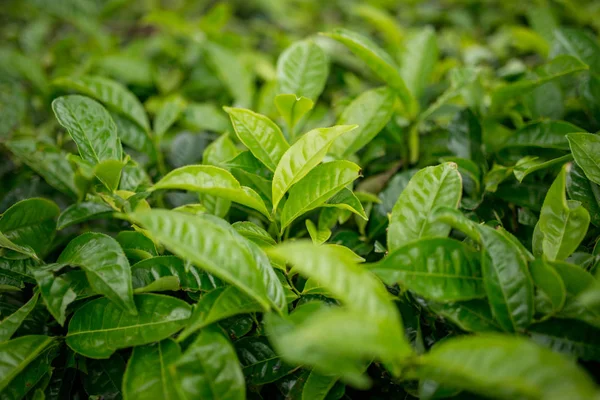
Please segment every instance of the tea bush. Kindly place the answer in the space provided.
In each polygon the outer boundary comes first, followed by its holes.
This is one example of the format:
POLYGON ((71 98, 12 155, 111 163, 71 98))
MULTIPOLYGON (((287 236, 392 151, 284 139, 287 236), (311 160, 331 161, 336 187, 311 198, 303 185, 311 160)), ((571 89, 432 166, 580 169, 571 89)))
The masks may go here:
POLYGON ((311 1, 5 0, 0 15, 0 399, 392 399, 422 398, 599 399, 600 323, 600 245, 600 80, 600 6, 595 1, 311 1))

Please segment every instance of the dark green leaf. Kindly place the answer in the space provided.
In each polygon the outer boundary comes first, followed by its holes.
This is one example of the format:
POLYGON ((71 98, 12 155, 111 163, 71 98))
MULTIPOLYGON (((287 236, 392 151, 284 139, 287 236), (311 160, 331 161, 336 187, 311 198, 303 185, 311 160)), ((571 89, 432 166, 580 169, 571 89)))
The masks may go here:
POLYGON ((66 128, 77 145, 81 157, 93 165, 105 160, 122 160, 122 148, 117 133, 117 128, 108 111, 99 103, 85 96, 71 95, 55 99, 52 104, 53 110, 60 124, 66 128))
POLYGON ((516 245, 503 235, 494 229, 486 226, 477 226, 485 250, 482 261, 482 269, 485 287, 493 314, 500 325, 505 331, 511 332, 520 331, 527 327, 532 322, 534 311, 534 301, 533 284, 527 268, 526 260, 516 245))
POLYGON ((175 364, 175 372, 178 382, 177 390, 182 399, 199 399, 244 400, 246 394, 244 376, 233 346, 222 334, 214 329, 204 329, 175 364))
POLYGON ((57 229, 63 229, 69 226, 90 220, 90 219, 101 218, 110 215, 114 210, 108 205, 104 203, 92 202, 83 202, 74 204, 68 207, 59 215, 57 223, 57 229))
POLYGON ((255 385, 261 385, 275 381, 288 374, 292 371, 293 367, 286 365, 270 346, 267 339, 263 335, 258 337, 249 337, 243 338, 235 343, 236 352, 242 366, 242 370, 248 383, 255 385))
POLYGON ((86 364, 87 370, 87 374, 84 379, 83 384, 88 395, 93 396, 97 396, 103 399, 110 400, 119 400, 123 398, 121 389, 123 378, 125 371, 125 362, 121 356, 117 354, 113 354, 109 359, 103 360, 89 360, 86 364))
MULTIPOLYGON (((33 198, 21 201, 15 204, 3 213, 0 219, 0 234, 7 239, 18 246, 31 249, 24 254, 35 257, 36 255, 43 257, 48 250, 54 237, 56 226, 56 219, 60 212, 58 206, 52 201, 40 198, 33 198)), ((9 247, 3 244, 0 240, 0 247, 9 247)))
POLYGON ((135 315, 136 311, 133 299, 133 291, 131 281, 131 272, 129 263, 122 249, 116 240, 104 234, 90 232, 82 235, 71 241, 63 251, 56 262, 80 267, 85 271, 91 287, 97 292, 105 295, 116 304, 131 314, 135 315))
POLYGON ((138 313, 135 317, 127 313, 104 297, 87 303, 76 312, 70 322, 66 342, 69 347, 78 353, 90 358, 107 358, 118 349, 142 345, 165 339, 182 329, 191 315, 191 307, 183 301, 172 297, 153 294, 139 294, 134 297, 138 313))
POLYGON ((183 340, 195 332, 220 320, 231 317, 235 315, 262 311, 261 305, 246 295, 239 289, 235 287, 220 287, 208 293, 204 294, 196 305, 187 326, 181 334, 179 340, 183 340))
POLYGON ((469 300, 476 298, 485 297, 484 283, 477 253, 466 245, 453 239, 439 238, 431 238, 410 242, 395 250, 381 261, 372 266, 371 270, 389 285, 397 283, 404 289, 408 289, 423 297, 439 302, 451 302, 469 300))
POLYGON ((9 340, 19 327, 32 311, 36 305, 39 297, 39 293, 35 293, 33 297, 26 303, 16 311, 14 313, 0 321, 0 342, 3 342, 9 340))
POLYGON ((84 76, 79 78, 59 78, 52 83, 58 87, 63 89, 74 90, 91 97, 105 104, 112 109, 128 117, 146 130, 151 129, 143 107, 137 98, 122 85, 112 80, 97 76, 84 76))
POLYGON ((0 344, 0 384, 0 392, 4 399, 22 399, 38 381, 51 371, 51 364, 52 360, 56 355, 56 349, 58 345, 55 339, 47 336, 37 335, 30 335, 17 338, 0 344))
POLYGON ((178 344, 171 339, 166 339, 157 343, 139 347, 135 347, 129 360, 127 366, 124 376, 122 376, 123 384, 123 392, 124 398, 131 400, 154 399, 158 397, 165 400, 177 400, 182 398, 178 396, 176 385, 177 379, 175 375, 173 366, 181 356, 181 351, 178 344))
POLYGON ((599 154, 600 150, 600 138, 599 136, 587 133, 571 133, 567 135, 571 150, 576 161, 590 181, 600 185, 600 158, 599 154))

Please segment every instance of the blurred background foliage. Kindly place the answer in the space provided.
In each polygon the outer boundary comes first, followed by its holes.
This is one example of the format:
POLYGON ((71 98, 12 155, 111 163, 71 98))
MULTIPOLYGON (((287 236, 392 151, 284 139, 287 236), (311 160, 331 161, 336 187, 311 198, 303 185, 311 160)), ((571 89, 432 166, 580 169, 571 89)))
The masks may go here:
MULTIPOLYGON (((524 154, 501 150, 502 141, 528 122, 546 119, 567 121, 590 133, 600 130, 600 79, 596 67, 586 73, 549 82, 516 99, 492 105, 490 92, 509 83, 536 77, 532 69, 563 53, 586 57, 586 49, 598 49, 596 38, 600 29, 600 1, 547 0, 527 1, 417 0, 325 1, 303 0, 274 1, 264 0, 216 1, 160 0, 4 0, 0 9, 0 138, 33 136, 39 142, 74 151, 74 144, 61 131, 51 113, 50 100, 63 93, 55 80, 67 76, 73 78, 86 75, 106 76, 122 83, 135 93, 153 118, 167 101, 182 106, 181 116, 161 138, 159 157, 164 157, 165 169, 201 162, 204 149, 225 132, 234 133, 222 106, 233 105, 250 108, 282 123, 272 100, 277 93, 276 66, 278 56, 294 41, 309 38, 326 50, 332 64, 324 91, 302 130, 333 125, 345 107, 358 95, 381 84, 371 70, 341 44, 318 34, 341 26, 369 36, 390 53, 400 66, 410 56, 410 39, 427 29, 435 31, 435 44, 428 43, 427 54, 432 54, 431 70, 421 72, 427 79, 418 98, 421 110, 432 110, 418 125, 420 133, 420 154, 417 163, 410 154, 410 118, 398 112, 380 133, 352 159, 362 166, 365 178, 358 189, 378 194, 383 203, 374 205, 368 227, 360 227, 370 243, 366 247, 356 231, 342 241, 362 255, 372 251, 374 240, 384 234, 389 211, 415 169, 457 156, 449 146, 449 131, 458 132, 471 120, 480 128, 487 161, 472 174, 461 168, 466 186, 463 207, 478 208, 484 195, 501 202, 490 201, 478 209, 479 217, 504 220, 511 227, 517 227, 517 211, 506 209, 506 202, 515 203, 525 210, 538 210, 551 180, 534 177, 517 187, 511 168, 524 154), (575 29, 580 49, 566 48, 553 36, 556 28, 575 29), (471 80, 459 96, 444 97, 455 85, 471 80), (463 112, 466 107, 476 114, 476 121, 463 112)), ((63 205, 46 183, 24 166, 14 164, 7 149, 0 149, 4 162, 0 164, 0 213, 20 198, 49 195, 63 205)), ((124 141, 127 151, 140 166, 137 187, 160 176, 159 165, 145 145, 124 141)), ((556 154, 537 148, 534 155, 552 159, 556 154)), ((167 200, 174 206, 185 203, 187 199, 174 197, 167 200)), ((600 60, 585 59, 587 64, 599 66, 600 60)), ((526 231, 521 237, 528 242, 530 233, 526 231)))

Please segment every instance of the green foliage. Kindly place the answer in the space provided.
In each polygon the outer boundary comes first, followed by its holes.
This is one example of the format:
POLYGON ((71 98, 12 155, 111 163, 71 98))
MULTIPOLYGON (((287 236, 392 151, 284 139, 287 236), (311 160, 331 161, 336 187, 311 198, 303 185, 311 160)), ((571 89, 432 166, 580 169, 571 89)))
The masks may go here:
POLYGON ((446 0, 400 1, 180 1, 8 0, 0 8, 0 325, 0 399, 274 399, 287 400, 491 398, 545 400, 600 398, 600 141, 600 19, 597 2, 561 0, 531 2, 446 0))

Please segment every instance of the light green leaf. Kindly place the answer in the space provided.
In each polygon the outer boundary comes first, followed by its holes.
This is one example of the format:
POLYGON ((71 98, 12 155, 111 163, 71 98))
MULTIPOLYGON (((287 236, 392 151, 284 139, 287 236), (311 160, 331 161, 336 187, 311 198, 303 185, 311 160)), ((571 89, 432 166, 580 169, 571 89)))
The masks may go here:
POLYGON ((239 152, 234 143, 229 137, 229 133, 227 133, 220 136, 205 148, 202 159, 203 164, 208 165, 220 166, 231 160, 237 156, 239 152))
POLYGON ((87 232, 70 241, 57 260, 58 263, 81 267, 85 272, 91 286, 96 292, 106 295, 109 299, 132 315, 136 314, 131 281, 130 265, 121 247, 117 241, 109 236, 99 233, 87 232))
POLYGON ((323 160, 333 142, 341 135, 356 128, 356 125, 352 126, 343 125, 327 128, 320 128, 312 130, 306 133, 284 153, 275 170, 273 181, 272 193, 273 203, 273 210, 276 210, 279 203, 290 187, 304 177, 323 160))
POLYGON ((178 341, 183 340, 199 330, 221 320, 237 315, 263 311, 260 304, 245 294, 240 289, 231 286, 218 288, 202 296, 194 308, 192 315, 186 327, 180 334, 178 341))
POLYGON ((206 130, 221 133, 230 129, 230 125, 227 118, 220 108, 211 103, 192 103, 187 106, 180 122, 184 126, 197 131, 206 130))
POLYGON ((485 396, 509 399, 524 398, 544 400, 579 399, 594 399, 598 394, 595 383, 585 372, 571 360, 533 343, 525 338, 513 336, 492 334, 481 335, 463 336, 445 340, 417 361, 416 375, 423 379, 431 379, 439 383, 485 396))
POLYGON ((455 208, 445 207, 443 206, 435 208, 431 214, 430 220, 442 222, 447 224, 453 228, 461 231, 468 237, 476 242, 480 242, 480 237, 477 228, 478 223, 468 218, 459 210, 455 208))
POLYGON ((552 262, 551 265, 560 276, 564 284, 566 291, 566 300, 563 309, 555 316, 561 318, 578 319, 600 329, 600 310, 592 304, 588 304, 582 299, 581 295, 587 291, 596 290, 600 290, 600 285, 596 279, 587 271, 576 265, 570 264, 563 262, 552 262))
POLYGON ((139 314, 135 316, 130 315, 105 298, 96 299, 87 303, 76 311, 70 322, 66 340, 67 345, 76 352, 90 358, 107 358, 119 349, 147 344, 165 339, 180 330, 187 322, 191 314, 191 307, 183 301, 173 297, 154 294, 140 294, 134 296, 135 304, 139 314))
POLYGON ((118 189, 122 171, 125 165, 122 161, 118 160, 104 160, 96 164, 94 168, 94 174, 112 193, 118 189))
POLYGON ((438 49, 435 31, 430 27, 425 27, 406 39, 404 43, 404 50, 401 56, 400 69, 400 74, 407 87, 414 98, 419 98, 423 92, 430 79, 436 63, 438 59, 438 49))
POLYGON ((311 220, 307 219, 305 222, 306 227, 313 244, 320 245, 326 242, 330 237, 332 233, 330 229, 327 228, 319 229, 315 225, 311 220))
POLYGON ((70 95, 57 98, 52 103, 52 108, 60 124, 65 127, 76 144, 82 158, 93 165, 105 160, 115 160, 120 161, 122 157, 122 148, 117 133, 117 128, 108 111, 99 103, 87 97, 78 95, 70 95))
POLYGON ((255 243, 261 247, 261 248, 274 246, 276 243, 272 236, 266 231, 264 229, 253 223, 248 221, 238 221, 231 225, 240 234, 249 240, 255 243))
POLYGON ((330 243, 322 245, 334 249, 334 251, 338 252, 339 256, 351 262, 359 264, 365 262, 366 260, 358 255, 353 251, 347 247, 343 245, 334 243, 330 243))
POLYGON ((311 99, 302 96, 298 97, 294 94, 278 94, 274 99, 274 103, 277 110, 286 123, 290 132, 294 132, 294 129, 306 114, 313 109, 314 103, 311 99))
POLYGON ((135 231, 120 231, 115 238, 123 250, 128 259, 132 262, 136 262, 153 257, 158 256, 158 252, 155 243, 147 236, 143 233, 135 231))
POLYGON ((596 184, 600 184, 600 139, 597 135, 586 133, 571 133, 566 135, 572 152, 577 163, 583 170, 588 179, 596 184))
POLYGON ((166 100, 156 114, 153 124, 155 135, 161 138, 175 122, 176 123, 186 107, 186 102, 180 97, 176 96, 166 100))
POLYGON ((192 216, 174 211, 162 210, 152 210, 150 211, 130 214, 129 218, 149 231, 155 239, 162 243, 165 247, 177 255, 191 262, 210 273, 239 288, 250 297, 254 299, 265 309, 282 307, 281 298, 285 302, 281 285, 264 254, 260 258, 261 250, 257 247, 252 247, 253 243, 248 241, 226 222, 215 217, 205 216, 192 216))
POLYGON ((390 218, 390 223, 387 236, 388 240, 388 247, 391 252, 405 243, 419 238, 436 236, 443 237, 448 235, 451 228, 442 222, 430 221, 430 216, 434 208, 442 206, 456 208, 460 201, 462 190, 462 182, 455 163, 446 163, 438 166, 424 168, 415 174, 400 195, 393 208, 390 218))
POLYGON ((275 171, 276 167, 284 153, 289 149, 289 145, 278 126, 267 117, 246 109, 224 107, 225 111, 229 114, 232 124, 239 139, 252 153, 258 159, 268 168, 272 171, 275 171))
POLYGON ((134 348, 123 377, 123 398, 129 400, 152 400, 158 398, 166 400, 179 400, 176 385, 177 380, 173 366, 181 356, 181 350, 178 344, 171 339, 166 339, 156 343, 134 348))
POLYGON ((201 193, 197 196, 201 202, 201 204, 205 207, 206 213, 222 218, 225 218, 231 207, 231 201, 227 199, 222 197, 218 197, 210 194, 201 193))
POLYGON ((185 204, 181 206, 172 209, 176 211, 187 213, 194 215, 200 215, 208 212, 207 207, 202 204, 198 203, 194 203, 190 204, 185 204))
POLYGON ((154 185, 150 190, 167 189, 173 189, 186 190, 209 195, 221 197, 227 200, 239 203, 256 210, 269 218, 269 213, 263 201, 255 191, 247 187, 240 185, 233 175, 225 169, 213 166, 201 165, 192 165, 179 168, 170 172, 154 185))
POLYGON ((341 308, 321 306, 315 309, 315 303, 308 303, 299 307, 288 317, 279 317, 269 314, 265 316, 267 332, 275 348, 282 358, 290 363, 311 366, 320 374, 338 374, 342 380, 360 388, 368 388, 369 380, 363 374, 366 364, 374 358, 390 362, 404 352, 398 348, 397 324, 391 319, 379 319, 375 316, 341 308))
POLYGON ((543 254, 550 260, 564 260, 575 251, 585 236, 589 225, 590 219, 588 211, 582 206, 580 202, 573 200, 567 200, 565 191, 566 187, 566 167, 564 167, 548 191, 545 198, 541 211, 539 221, 539 230, 543 238, 542 243, 543 254))
POLYGON ((361 202, 356 195, 361 195, 360 191, 356 194, 347 188, 344 188, 332 197, 324 204, 321 206, 326 207, 332 207, 337 208, 341 210, 346 210, 351 212, 357 215, 366 221, 369 220, 367 216, 361 202))
POLYGON ((54 238, 56 227, 56 219, 60 213, 60 209, 53 201, 41 198, 32 198, 17 202, 5 211, 0 218, 0 247, 10 247, 11 242, 19 247, 11 249, 28 255, 32 257, 38 256, 43 257, 50 247, 54 238), (7 238, 9 242, 3 240, 7 238))
POLYGON ((518 181, 522 182, 525 177, 533 172, 548 168, 556 165, 560 165, 572 160, 573 156, 571 154, 567 154, 567 155, 560 157, 548 160, 543 160, 536 156, 527 156, 522 158, 518 161, 514 167, 513 172, 518 181))
POLYGON ((393 60, 387 53, 368 38, 352 31, 340 28, 323 34, 340 42, 346 46, 372 70, 382 81, 395 90, 397 94, 408 111, 412 115, 416 113, 416 104, 399 71, 398 67, 393 60))
POLYGON ((315 102, 323 90, 326 82, 329 71, 329 61, 325 52, 316 44, 311 40, 303 40, 295 42, 289 47, 281 53, 277 62, 277 72, 278 94, 293 94, 299 97, 305 97, 315 102))
POLYGON ((330 153, 337 155, 341 158, 346 157, 357 152, 366 145, 382 130, 392 117, 394 110, 394 105, 396 97, 393 91, 386 87, 379 88, 366 91, 353 100, 343 111, 338 121, 338 125, 348 125, 357 124, 358 128, 338 138, 333 144, 330 149, 330 153))
POLYGON ((207 43, 205 48, 208 59, 219 78, 235 100, 237 106, 244 107, 251 107, 254 93, 254 76, 251 69, 243 63, 239 56, 229 49, 214 43, 207 43))
POLYGON ((597 74, 600 70, 598 65, 600 62, 600 47, 594 37, 590 35, 585 31, 581 29, 567 28, 558 28, 554 33, 554 46, 552 53, 557 54, 569 54, 577 58, 588 65, 593 72, 597 74))
POLYGON ((484 283, 478 258, 476 252, 461 242, 446 238, 427 238, 408 243, 395 250, 381 261, 369 268, 388 285, 399 284, 402 288, 410 290, 425 298, 440 302, 447 302, 462 301, 485 297, 484 283))
POLYGON ((39 292, 36 292, 33 297, 16 311, 7 317, 0 321, 0 342, 4 342, 10 339, 37 304, 39 296, 39 292))
POLYGON ((298 217, 306 212, 316 208, 323 204, 331 197, 341 190, 360 176, 360 167, 352 162, 346 161, 332 161, 332 162, 321 164, 313 169, 295 185, 291 188, 289 197, 284 206, 281 215, 281 232, 298 217))
POLYGON ((189 400, 198 399, 244 400, 246 396, 246 387, 242 370, 234 349, 230 342, 217 329, 204 329, 175 364, 175 375, 178 380, 177 389, 181 399, 189 400))
MULTIPOLYGON (((272 236, 266 231, 252 222, 244 221, 239 221, 232 224, 232 227, 241 235, 258 246, 263 249, 274 246, 276 243, 272 236)), ((271 265, 275 268, 285 271, 285 261, 284 261, 270 257, 271 265)))
MULTIPOLYGON (((402 325, 395 307, 390 300, 384 287, 372 273, 360 266, 345 252, 334 246, 316 246, 307 241, 298 241, 291 243, 284 243, 267 250, 268 253, 287 260, 298 272, 317 281, 344 304, 348 309, 361 315, 367 315, 376 320, 386 320, 394 327, 388 334, 402 337, 402 325)), ((410 353, 410 345, 402 341, 398 341, 393 357, 403 357, 410 353)))
POLYGON ((0 365, 0 392, 4 399, 21 399, 47 374, 51 372, 51 365, 53 358, 57 355, 58 342, 53 338, 47 336, 37 335, 27 335, 0 344, 0 359, 2 362, 0 365))
POLYGON ((93 98, 103 103, 112 109, 126 116, 148 131, 150 130, 150 125, 146 114, 142 105, 133 93, 130 92, 126 87, 115 81, 103 77, 95 76, 84 76, 79 78, 75 78, 65 77, 54 80, 53 85, 62 89, 75 90, 85 95, 93 98))
POLYGON ((482 256, 482 269, 485 288, 493 315, 504 330, 510 332, 522 331, 532 322, 534 311, 534 293, 533 284, 527 268, 527 262, 520 250, 511 240, 491 227, 479 225, 477 227, 485 251, 482 256))
POLYGON ((179 279, 175 276, 162 276, 164 277, 159 277, 147 285, 139 288, 134 289, 134 294, 143 293, 163 292, 170 291, 176 291, 180 289, 179 279))

